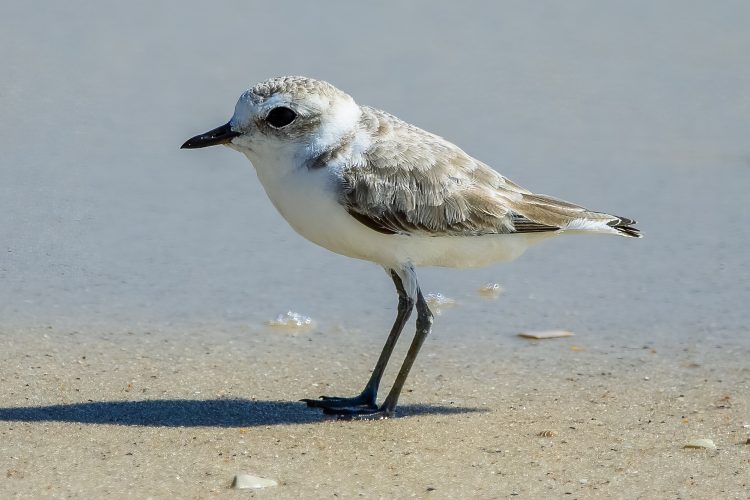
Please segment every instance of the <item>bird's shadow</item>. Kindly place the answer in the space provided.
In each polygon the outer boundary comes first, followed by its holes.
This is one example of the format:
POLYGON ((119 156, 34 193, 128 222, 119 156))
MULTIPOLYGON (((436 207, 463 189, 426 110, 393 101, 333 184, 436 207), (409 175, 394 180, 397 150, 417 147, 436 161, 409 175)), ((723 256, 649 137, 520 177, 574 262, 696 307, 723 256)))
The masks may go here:
MULTIPOLYGON (((15 407, 0 408, 0 421, 43 422, 73 422, 89 424, 109 424, 129 426, 204 427, 244 427, 316 423, 325 420, 320 411, 306 406, 300 402, 233 399, 191 400, 178 399, 173 400, 162 399, 158 400, 123 401, 93 401, 78 403, 43 406, 15 407)), ((445 415, 486 411, 478 408, 423 404, 398 406, 398 417, 426 415, 445 415)))

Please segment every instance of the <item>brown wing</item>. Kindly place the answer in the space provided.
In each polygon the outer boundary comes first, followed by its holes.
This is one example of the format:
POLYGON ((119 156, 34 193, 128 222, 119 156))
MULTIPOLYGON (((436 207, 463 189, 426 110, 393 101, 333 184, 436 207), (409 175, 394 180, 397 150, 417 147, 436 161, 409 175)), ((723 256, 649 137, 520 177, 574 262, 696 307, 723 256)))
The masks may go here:
POLYGON ((631 227, 633 220, 589 210, 574 204, 543 195, 534 194, 517 185, 447 141, 381 111, 364 107, 362 125, 370 129, 378 139, 363 155, 363 162, 343 168, 343 185, 341 202, 355 219, 373 229, 386 234, 471 235, 559 231, 580 220, 595 224, 586 230, 607 232, 613 229, 627 236, 638 236, 638 230, 631 227))
POLYGON ((466 235, 557 230, 558 228, 529 220, 510 208, 511 199, 520 199, 525 191, 447 141, 380 111, 364 108, 365 122, 381 138, 364 153, 364 162, 358 165, 345 167, 343 174, 344 184, 342 202, 350 214, 360 222, 377 231, 388 234, 403 233, 424 233, 434 235, 466 235))

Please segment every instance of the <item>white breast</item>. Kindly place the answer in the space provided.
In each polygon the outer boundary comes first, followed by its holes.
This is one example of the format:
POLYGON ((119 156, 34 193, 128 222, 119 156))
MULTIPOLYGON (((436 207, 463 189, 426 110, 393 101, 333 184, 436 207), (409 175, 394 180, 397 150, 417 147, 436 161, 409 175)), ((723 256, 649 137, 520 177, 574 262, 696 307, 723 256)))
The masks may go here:
POLYGON ((279 212, 296 231, 306 238, 320 245, 335 251, 337 236, 346 231, 341 220, 346 213, 342 206, 338 203, 332 185, 333 180, 325 169, 310 170, 304 168, 278 176, 264 175, 264 170, 258 169, 258 177, 272 202, 279 212))
POLYGON ((336 253, 350 257, 375 262, 386 267, 397 267, 408 262, 416 266, 467 267, 485 266, 497 261, 508 261, 517 258, 530 246, 557 233, 536 233, 508 235, 463 236, 389 235, 374 231, 353 218, 337 200, 335 175, 327 169, 310 170, 306 168, 283 172, 281 168, 261 168, 256 169, 260 181, 277 210, 299 234, 314 243, 336 253))

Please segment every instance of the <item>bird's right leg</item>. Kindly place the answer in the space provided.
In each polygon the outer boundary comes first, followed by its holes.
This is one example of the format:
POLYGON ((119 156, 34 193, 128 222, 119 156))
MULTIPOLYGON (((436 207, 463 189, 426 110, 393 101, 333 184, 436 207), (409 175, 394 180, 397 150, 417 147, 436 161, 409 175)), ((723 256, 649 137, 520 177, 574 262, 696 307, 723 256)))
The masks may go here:
POLYGON ((360 407, 375 409, 377 408, 376 400, 379 387, 384 371, 398 339, 414 307, 414 300, 406 291, 399 275, 392 268, 389 272, 396 287, 399 299, 398 298, 397 316, 381 353, 369 380, 362 393, 357 396, 349 398, 323 396, 319 399, 302 399, 308 406, 321 408, 334 409, 360 407))

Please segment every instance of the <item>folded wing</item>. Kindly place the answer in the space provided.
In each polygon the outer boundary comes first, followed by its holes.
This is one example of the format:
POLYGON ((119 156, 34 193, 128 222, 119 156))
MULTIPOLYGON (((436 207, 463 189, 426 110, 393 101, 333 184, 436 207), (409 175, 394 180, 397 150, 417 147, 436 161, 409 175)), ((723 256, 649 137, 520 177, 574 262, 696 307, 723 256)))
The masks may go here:
POLYGON ((547 196, 534 194, 517 185, 447 141, 381 111, 365 108, 363 123, 377 133, 378 140, 363 153, 361 163, 345 166, 342 171, 342 189, 340 201, 354 218, 374 230, 387 234, 423 234, 437 236, 501 234, 557 231, 564 230, 606 232, 638 237, 638 230, 630 226, 636 222, 629 219, 591 211, 579 206, 547 196))

